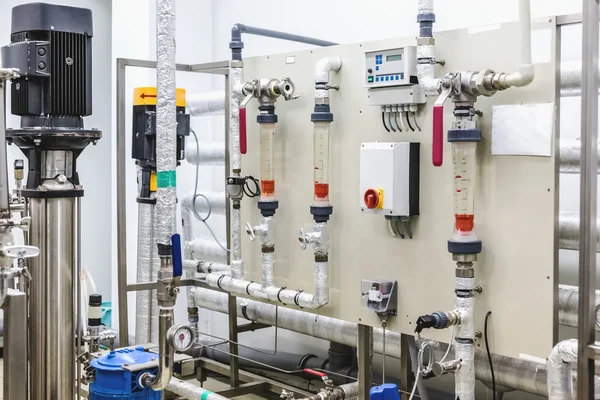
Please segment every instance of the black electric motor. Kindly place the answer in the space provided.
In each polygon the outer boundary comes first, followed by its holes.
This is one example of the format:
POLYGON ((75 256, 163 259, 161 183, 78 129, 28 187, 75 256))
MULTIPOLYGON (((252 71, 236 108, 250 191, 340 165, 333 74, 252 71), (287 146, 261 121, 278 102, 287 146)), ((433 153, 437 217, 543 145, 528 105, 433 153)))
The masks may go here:
POLYGON ((12 8, 11 43, 1 49, 3 68, 17 68, 19 76, 11 81, 11 114, 21 116, 20 128, 7 129, 7 142, 16 144, 28 158, 29 166, 26 188, 22 193, 27 197, 48 197, 47 193, 38 190, 44 181, 62 175, 75 185, 72 196, 83 196, 76 168, 76 159, 89 143, 94 143, 101 138, 101 132, 96 129, 84 129, 83 118, 92 114, 92 50, 93 20, 91 10, 82 8, 43 3, 28 3, 12 8))
POLYGON ((21 127, 56 127, 83 128, 83 116, 92 115, 92 47, 93 23, 91 10, 82 8, 42 3, 29 3, 12 8, 11 44, 2 48, 3 67, 18 68, 20 77, 14 80, 11 89, 11 108, 12 114, 21 116, 21 127))

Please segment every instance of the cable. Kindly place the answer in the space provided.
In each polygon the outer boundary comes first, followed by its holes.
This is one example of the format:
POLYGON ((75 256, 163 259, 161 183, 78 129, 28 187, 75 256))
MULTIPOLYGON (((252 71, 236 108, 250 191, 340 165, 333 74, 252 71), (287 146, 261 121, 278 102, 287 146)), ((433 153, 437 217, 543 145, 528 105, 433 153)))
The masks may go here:
POLYGON ((406 118, 408 125, 410 129, 410 130, 414 132, 415 131, 412 125, 411 126, 410 117, 409 119, 410 112, 408 111, 406 111, 406 118))
MULTIPOLYGON (((210 216, 212 212, 212 206, 208 198, 204 195, 198 193, 199 164, 197 162, 196 166, 194 193, 192 198, 192 202, 191 209, 194 216, 205 225, 208 230, 215 241, 221 249, 227 252, 231 251, 225 246, 221 243, 210 226, 207 221, 210 216), (204 198, 206 202, 208 211, 205 217, 200 216, 196 208, 196 199, 199 197, 204 198)), ((195 131, 192 129, 190 130, 194 137, 196 145, 197 154, 200 154, 199 142, 195 131)))
POLYGON ((384 127, 387 132, 390 132, 390 129, 387 127, 385 119, 385 111, 383 111, 381 112, 382 122, 384 127))
POLYGON ((492 359, 490 350, 489 346, 488 333, 488 320, 492 313, 491 311, 488 311, 485 318, 484 325, 484 330, 485 342, 486 350, 490 367, 491 374, 492 380, 493 400, 496 400, 496 389, 495 376, 494 372, 492 359))
POLYGON ((421 374, 418 371, 417 374, 413 388, 410 395, 409 400, 413 400, 413 399, 415 395, 416 389, 418 384, 419 378, 421 374))
POLYGON ((401 118, 401 112, 395 112, 394 115, 394 119, 399 132, 403 132, 402 128, 398 121, 398 116, 399 114, 401 118))
POLYGON ((260 196, 261 192, 260 189, 259 180, 250 175, 245 177, 245 183, 243 187, 244 194, 249 197, 251 198, 260 196), (254 191, 250 188, 249 181, 253 182, 255 187, 254 191))
POLYGON ((455 325, 453 325, 451 329, 451 334, 450 339, 446 353, 444 355, 440 361, 440 363, 445 361, 445 360, 449 353, 452 346, 452 342, 454 338, 455 329, 455 325))
POLYGON ((416 112, 412 112, 415 125, 420 133, 421 129, 419 125, 417 120, 417 116, 416 112))
POLYGON ((388 120, 389 126, 393 132, 396 132, 396 130, 393 125, 392 123, 391 116, 392 118, 392 114, 391 110, 388 114, 388 120))

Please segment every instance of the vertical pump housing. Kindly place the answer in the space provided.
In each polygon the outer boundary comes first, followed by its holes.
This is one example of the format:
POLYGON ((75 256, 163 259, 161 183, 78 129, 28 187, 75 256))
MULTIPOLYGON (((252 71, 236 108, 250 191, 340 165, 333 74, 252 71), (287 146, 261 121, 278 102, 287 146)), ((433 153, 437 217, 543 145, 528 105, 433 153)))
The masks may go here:
POLYGON ((2 48, 3 67, 19 68, 20 77, 14 81, 11 90, 11 108, 12 114, 21 116, 21 127, 58 127, 83 128, 82 117, 92 114, 92 48, 93 24, 91 10, 82 8, 42 3, 31 3, 14 7, 12 11, 11 43, 2 48))

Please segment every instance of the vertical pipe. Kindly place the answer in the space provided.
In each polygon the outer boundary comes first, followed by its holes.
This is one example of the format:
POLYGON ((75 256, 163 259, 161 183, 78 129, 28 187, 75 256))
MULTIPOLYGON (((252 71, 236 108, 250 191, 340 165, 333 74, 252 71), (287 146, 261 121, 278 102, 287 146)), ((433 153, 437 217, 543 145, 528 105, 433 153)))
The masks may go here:
POLYGON ((77 316, 75 335, 77 339, 75 356, 76 360, 76 371, 77 399, 81 399, 81 364, 78 355, 81 354, 81 340, 83 333, 81 324, 82 320, 81 299, 81 220, 81 198, 74 198, 74 244, 75 248, 73 252, 74 256, 74 266, 73 266, 75 273, 74 284, 76 285, 75 296, 76 311, 75 315, 77 316))
POLYGON ((372 384, 372 370, 373 344, 373 328, 370 326, 359 324, 358 327, 358 377, 359 389, 358 398, 362 400, 370 399, 370 391, 372 384))
POLYGON ((119 342, 121 346, 125 346, 129 344, 128 320, 127 263, 126 201, 126 163, 127 159, 126 148, 126 136, 127 132, 126 128, 125 101, 126 79, 126 59, 117 59, 117 74, 116 78, 117 90, 117 102, 116 106, 117 126, 117 232, 117 255, 118 259, 117 266, 118 292, 119 328, 119 342))
POLYGON ((596 252, 597 228, 596 224, 597 214, 597 182, 598 94, 599 10, 598 0, 583 0, 583 7, 582 87, 581 116, 582 150, 580 185, 580 225, 579 280, 580 295, 579 301, 578 354, 578 371, 577 398, 582 399, 592 398, 594 391, 594 378, 595 374, 594 361, 589 355, 588 347, 595 342, 595 322, 596 252))
POLYGON ((27 400, 29 388, 28 381, 28 361, 27 356, 28 352, 27 339, 27 298, 26 293, 9 290, 6 300, 3 306, 4 314, 4 340, 6 344, 11 343, 4 347, 3 361, 4 365, 3 372, 3 395, 4 399, 17 400, 27 400))
POLYGON ((30 272, 32 277, 29 290, 30 302, 29 336, 30 344, 30 355, 31 399, 44 399, 46 391, 46 367, 47 363, 46 354, 47 339, 46 334, 47 317, 45 303, 47 296, 47 286, 39 283, 46 282, 47 259, 48 251, 46 233, 46 204, 44 199, 29 198, 29 215, 32 219, 32 223, 29 233, 29 243, 38 247, 40 251, 40 256, 30 259, 30 272))
MULTIPOLYGON (((156 281, 156 275, 153 270, 155 263, 155 259, 159 263, 154 239, 154 204, 138 202, 138 224, 137 229, 138 233, 137 256, 137 277, 136 282, 141 283, 156 281)), ((136 309, 135 344, 143 344, 153 342, 151 324, 154 309, 151 307, 152 303, 151 299, 153 291, 150 290, 136 292, 136 309)))
MULTIPOLYGON (((400 394, 401 400, 409 400, 411 388, 411 374, 412 370, 411 365, 412 352, 411 357, 403 356, 400 361, 401 361, 400 383, 401 395, 400 394)), ((401 345, 400 353, 404 355, 409 354, 409 342, 408 344, 409 335, 401 334, 400 341, 400 347, 401 345)), ((418 372, 418 370, 415 370, 415 376, 418 372)))
POLYGON ((46 269, 46 280, 38 283, 47 286, 47 297, 43 299, 46 312, 46 332, 35 332, 35 336, 46 336, 46 363, 43 367, 46 375, 46 391, 42 398, 49 399, 72 399, 74 395, 74 386, 73 379, 75 375, 74 366, 75 361, 74 356, 75 345, 73 328, 74 308, 73 300, 74 284, 72 277, 74 254, 74 222, 75 202, 74 198, 45 198, 47 216, 46 229, 47 256, 46 269))

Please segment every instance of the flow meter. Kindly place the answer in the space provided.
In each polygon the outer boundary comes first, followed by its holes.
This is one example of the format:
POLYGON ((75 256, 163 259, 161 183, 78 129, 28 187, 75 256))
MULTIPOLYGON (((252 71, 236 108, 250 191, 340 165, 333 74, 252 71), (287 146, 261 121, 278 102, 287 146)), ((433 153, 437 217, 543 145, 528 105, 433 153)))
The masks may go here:
POLYGON ((196 333, 190 326, 186 325, 178 324, 180 325, 174 325, 168 330, 167 335, 167 339, 170 344, 174 347, 177 352, 183 352, 189 350, 193 345, 195 341, 196 337, 196 333))

